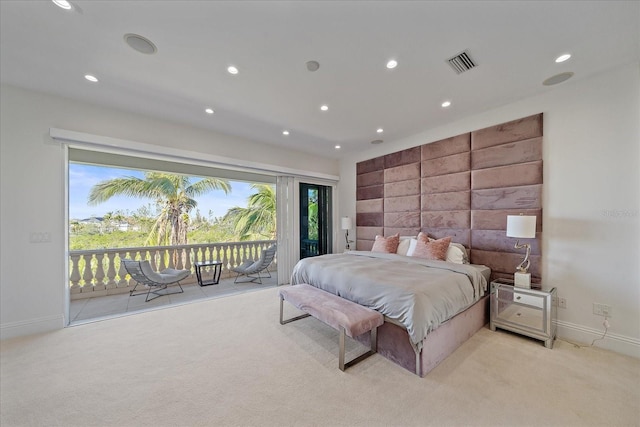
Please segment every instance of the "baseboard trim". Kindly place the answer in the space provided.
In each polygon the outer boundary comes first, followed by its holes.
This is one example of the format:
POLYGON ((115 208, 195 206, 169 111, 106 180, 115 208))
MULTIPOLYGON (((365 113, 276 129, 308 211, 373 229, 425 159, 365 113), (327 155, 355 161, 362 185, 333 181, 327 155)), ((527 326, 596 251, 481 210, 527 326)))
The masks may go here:
MULTIPOLYGON (((604 329, 599 330, 568 322, 562 321, 557 321, 557 336, 558 338, 581 344, 588 345, 595 339, 599 338, 604 334, 604 329)), ((594 346, 630 356, 640 358, 640 340, 635 338, 629 337, 608 332, 604 339, 595 342, 594 346)))
POLYGON ((64 328, 64 315, 52 315, 38 318, 21 321, 0 324, 0 340, 10 339, 16 337, 57 330, 64 328))

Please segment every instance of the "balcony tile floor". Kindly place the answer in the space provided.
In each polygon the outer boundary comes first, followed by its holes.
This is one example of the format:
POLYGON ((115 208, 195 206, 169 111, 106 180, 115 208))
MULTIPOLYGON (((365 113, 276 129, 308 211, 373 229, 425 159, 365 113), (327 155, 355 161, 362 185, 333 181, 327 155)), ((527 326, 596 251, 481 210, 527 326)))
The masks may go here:
POLYGON ((272 278, 262 278, 262 284, 251 282, 233 284, 235 278, 221 279, 219 284, 201 287, 196 283, 182 285, 184 293, 162 296, 145 303, 146 294, 132 296, 128 293, 74 300, 70 304, 70 324, 75 325, 142 312, 149 310, 164 308, 176 305, 185 304, 202 300, 223 297, 277 286, 277 274, 272 272, 272 278))

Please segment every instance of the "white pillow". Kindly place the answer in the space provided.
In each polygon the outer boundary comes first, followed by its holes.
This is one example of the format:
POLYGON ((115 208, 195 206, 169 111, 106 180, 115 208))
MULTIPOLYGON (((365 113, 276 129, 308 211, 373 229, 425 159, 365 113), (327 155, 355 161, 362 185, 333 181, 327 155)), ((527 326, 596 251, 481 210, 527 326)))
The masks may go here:
POLYGON ((415 238, 411 238, 409 242, 409 246, 407 250, 406 256, 413 256, 413 254, 415 250, 417 242, 417 239, 415 238))
POLYGON ((468 256, 466 250, 464 246, 458 243, 450 243, 448 250, 447 249, 446 261, 459 264, 465 264, 469 263, 468 256))
POLYGON ((412 236, 400 236, 400 240, 396 253, 399 255, 407 256, 407 252, 409 248, 410 242, 412 238, 412 236))

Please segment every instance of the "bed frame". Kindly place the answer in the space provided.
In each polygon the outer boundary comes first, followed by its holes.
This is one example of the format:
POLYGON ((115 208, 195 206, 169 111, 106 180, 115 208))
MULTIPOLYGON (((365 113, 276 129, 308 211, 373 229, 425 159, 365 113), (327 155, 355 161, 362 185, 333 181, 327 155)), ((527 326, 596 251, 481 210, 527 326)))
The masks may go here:
MULTIPOLYGON (((489 295, 487 294, 470 307, 455 316, 427 335, 423 342, 423 346, 421 352, 416 352, 411 344, 406 329, 386 319, 384 324, 377 329, 377 352, 399 365, 421 377, 423 377, 485 325, 489 322, 489 295)), ((356 338, 367 346, 370 339, 368 332, 356 338)))

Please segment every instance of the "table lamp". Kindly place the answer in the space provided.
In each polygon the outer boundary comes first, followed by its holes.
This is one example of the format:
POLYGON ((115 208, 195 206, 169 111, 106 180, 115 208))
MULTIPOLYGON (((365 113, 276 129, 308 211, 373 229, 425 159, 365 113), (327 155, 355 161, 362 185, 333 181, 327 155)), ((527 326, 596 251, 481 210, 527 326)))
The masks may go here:
MULTIPOLYGON (((507 237, 511 237, 527 239, 535 238, 536 230, 536 216, 526 216, 521 214, 519 215, 508 215, 506 233, 507 237)), ((518 239, 515 245, 515 249, 519 249, 526 248, 526 252, 524 260, 516 267, 516 271, 514 275, 514 285, 520 287, 527 288, 531 288, 531 278, 528 269, 530 265, 530 258, 531 245, 527 243, 520 244, 518 239)))
POLYGON ((346 250, 350 250, 350 243, 354 241, 349 240, 349 236, 348 232, 352 227, 352 221, 350 217, 346 216, 341 218, 341 229, 346 231, 345 232, 346 250))

